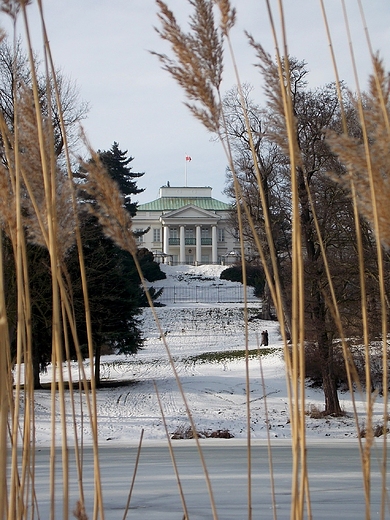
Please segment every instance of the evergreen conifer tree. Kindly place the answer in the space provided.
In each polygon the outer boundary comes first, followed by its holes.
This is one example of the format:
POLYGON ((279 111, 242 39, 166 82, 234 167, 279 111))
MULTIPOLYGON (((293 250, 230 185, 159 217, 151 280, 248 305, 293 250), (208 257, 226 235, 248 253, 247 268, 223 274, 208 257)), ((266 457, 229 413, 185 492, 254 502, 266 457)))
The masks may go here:
POLYGON ((110 150, 98 152, 101 160, 110 175, 117 183, 121 192, 124 196, 125 201, 124 205, 133 217, 136 213, 136 203, 132 201, 131 197, 143 192, 144 188, 138 188, 135 179, 142 177, 144 173, 131 172, 132 168, 128 166, 134 159, 134 157, 127 157, 128 151, 121 151, 117 142, 114 142, 110 150))

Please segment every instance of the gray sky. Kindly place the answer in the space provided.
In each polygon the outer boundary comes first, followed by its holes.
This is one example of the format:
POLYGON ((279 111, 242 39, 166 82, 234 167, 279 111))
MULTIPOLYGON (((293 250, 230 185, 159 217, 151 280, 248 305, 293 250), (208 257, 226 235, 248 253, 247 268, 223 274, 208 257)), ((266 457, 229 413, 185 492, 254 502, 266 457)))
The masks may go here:
MULTIPOLYGON (((191 155, 192 160, 187 166, 187 184, 195 186, 212 186, 214 198, 227 200, 223 193, 227 161, 219 143, 211 141, 211 136, 191 115, 183 103, 184 95, 167 73, 161 69, 159 61, 147 51, 169 52, 168 46, 160 40, 153 27, 158 25, 155 0, 43 0, 47 29, 55 62, 64 74, 77 82, 81 98, 90 103, 90 113, 83 126, 92 145, 95 149, 109 149, 114 141, 119 142, 120 148, 134 157, 133 170, 146 172, 137 185, 147 190, 137 198, 140 203, 156 199, 159 187, 169 181, 172 186, 183 186, 185 182, 185 154, 191 155)), ((284 0, 289 53, 308 62, 310 85, 317 86, 333 80, 333 73, 319 0, 284 0)), ((241 80, 254 86, 253 96, 260 104, 263 100, 260 75, 253 66, 255 58, 242 31, 247 30, 273 55, 274 45, 264 0, 231 0, 238 10, 237 24, 233 31, 233 39, 241 80)), ((379 50, 385 61, 386 69, 390 70, 390 0, 362 0, 368 27, 374 50, 379 50)), ((350 63, 349 48, 340 0, 325 0, 341 78, 355 91, 355 84, 350 63)), ((354 48, 358 63, 361 87, 365 89, 371 66, 357 0, 346 0, 354 48)), ((165 0, 184 27, 190 7, 186 0, 165 0)), ((29 9, 35 50, 41 55, 41 42, 35 2, 29 9)), ((227 53, 223 91, 228 90, 236 83, 227 53)), ((272 0, 275 19, 279 19, 276 0, 272 0)), ((2 27, 9 28, 9 24, 2 15, 2 27)))

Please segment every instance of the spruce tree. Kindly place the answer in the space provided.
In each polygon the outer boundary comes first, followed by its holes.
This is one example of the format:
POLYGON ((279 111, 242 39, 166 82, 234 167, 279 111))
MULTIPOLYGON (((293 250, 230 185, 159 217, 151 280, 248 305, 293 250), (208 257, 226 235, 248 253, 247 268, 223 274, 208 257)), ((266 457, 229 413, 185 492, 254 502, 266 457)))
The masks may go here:
MULTIPOLYGON (((144 296, 139 277, 132 258, 129 253, 118 248, 109 238, 105 237, 99 224, 95 218, 85 213, 82 219, 81 230, 83 245, 83 252, 86 272, 92 329, 92 337, 95 356, 95 376, 96 386, 100 386, 100 358, 102 353, 134 354, 141 348, 143 343, 140 318, 144 296)), ((80 274, 77 247, 71 251, 67 261, 67 266, 72 279, 72 290, 78 337, 84 355, 88 357, 87 342, 87 335, 81 278, 80 274)))
POLYGON ((121 151, 117 142, 114 142, 110 150, 106 151, 98 151, 100 159, 106 168, 109 174, 117 183, 121 192, 124 196, 125 201, 124 205, 133 217, 136 213, 136 202, 132 202, 132 196, 143 192, 144 188, 138 188, 135 179, 142 177, 145 173, 140 173, 132 172, 132 168, 128 166, 135 158, 127 155, 129 151, 121 151))

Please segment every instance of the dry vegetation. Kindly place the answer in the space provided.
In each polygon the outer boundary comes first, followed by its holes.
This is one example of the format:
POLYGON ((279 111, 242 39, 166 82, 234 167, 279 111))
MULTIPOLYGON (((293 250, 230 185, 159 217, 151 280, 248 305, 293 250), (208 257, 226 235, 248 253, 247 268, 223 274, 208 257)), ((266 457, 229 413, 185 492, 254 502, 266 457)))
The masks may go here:
MULTIPOLYGON (((52 277, 53 312, 52 365, 68 361, 63 354, 68 352, 69 338, 62 332, 69 329, 77 346, 71 299, 62 260, 71 239, 79 245, 81 273, 83 268, 72 172, 64 122, 60 117, 67 167, 66 173, 59 171, 51 118, 42 113, 35 73, 35 66, 28 34, 27 1, 4 1, 0 5, 10 16, 22 16, 27 28, 26 37, 33 81, 31 90, 21 88, 15 95, 15 123, 11 129, 1 118, 0 133, 6 161, 0 168, 0 204, 2 231, 11 241, 16 264, 18 313, 16 357, 11 360, 1 256, 0 261, 0 441, 0 518, 24 518, 24 508, 34 497, 34 396, 32 368, 32 350, 26 243, 32 241, 44 245, 49 252, 52 277), (20 367, 23 361, 26 368, 24 381, 16 369, 14 389, 11 375, 14 366, 20 367), (24 417, 20 416, 19 403, 22 392, 26 403, 24 417), (7 462, 12 470, 7 473, 7 462)), ((301 156, 296 136, 289 83, 289 61, 278 52, 267 77, 273 105, 283 132, 279 133, 280 144, 290 157, 292 218, 294 230, 291 267, 292 289, 291 323, 285 321, 285 307, 272 234, 265 210, 265 237, 260 238, 234 175, 235 168, 224 123, 221 89, 224 43, 235 60, 229 35, 235 21, 235 11, 228 0, 210 1, 193 0, 194 13, 188 34, 183 32, 166 4, 158 0, 161 38, 171 43, 174 59, 158 53, 163 66, 181 85, 189 100, 188 106, 194 116, 220 139, 233 175, 236 199, 243 202, 238 207, 238 222, 241 227, 244 215, 249 222, 265 271, 269 288, 280 322, 285 348, 286 371, 289 387, 293 463, 291 519, 303 519, 305 508, 310 509, 309 478, 306 467, 305 415, 321 416, 321 411, 306 409, 304 381, 305 368, 304 287, 303 254, 299 198, 296 173, 301 166, 301 156)), ((380 61, 374 57, 370 92, 364 96, 358 92, 356 102, 363 136, 358 142, 350 137, 346 125, 342 134, 329 136, 329 143, 345 165, 345 176, 340 180, 349 189, 356 208, 370 223, 377 240, 378 271, 377 276, 381 296, 383 395, 387 403, 387 303, 384 285, 382 244, 389 247, 389 166, 390 136, 389 113, 389 80, 380 61)), ((132 254, 137 266, 136 249, 128 214, 123 208, 121 195, 95 157, 86 189, 99 201, 94 210, 108 236, 132 254)), ((53 370, 54 377, 59 379, 58 385, 52 385, 53 401, 53 430, 57 411, 62 419, 62 462, 64 469, 64 487, 55 496, 63 495, 63 518, 70 518, 68 502, 68 453, 62 372, 53 370), (58 396, 59 410, 54 405, 58 396)), ((368 391, 366 426, 359 434, 367 518, 369 514, 370 486, 370 455, 374 437, 388 431, 387 418, 379 428, 373 429, 370 413, 373 395, 368 391)), ((90 386, 84 377, 85 404, 94 432, 95 466, 95 514, 103 519, 104 511, 99 470, 97 423, 94 398, 95 390, 93 377, 90 386)), ((338 311, 336 299, 331 303, 338 328, 350 391, 360 386, 358 371, 354 369, 338 311)), ((367 323, 363 302, 362 309, 362 333, 364 344, 365 387, 370 387, 370 359, 367 323)), ((189 432, 198 441, 190 410, 183 394, 189 425, 185 431, 174 433, 188 438, 189 432)), ((74 514, 79 519, 86 519, 83 498, 83 483, 80 477, 80 499, 74 514)), ((49 77, 56 79, 49 46, 46 42, 45 53, 49 77)), ((381 517, 386 517, 386 460, 383 460, 383 499, 381 517)), ((210 495, 213 518, 217 518, 206 466, 198 443, 210 495)), ((266 208, 260 169, 257 165, 259 197, 266 208)), ((57 83, 48 81, 47 100, 56 96, 57 83)), ((265 64, 269 58, 255 41, 250 41, 265 64)), ((74 447, 79 470, 81 466, 80 445, 74 447)), ((275 41, 275 49, 288 48, 283 34, 283 42, 275 41)), ((89 323, 88 296, 85 290, 85 317, 89 323)), ((364 268, 362 264, 362 302, 365 298, 364 268)), ((169 356, 169 346, 161 329, 161 336, 169 356)), ((50 485, 54 502, 54 470, 50 485)), ((250 417, 249 384, 248 377, 248 422, 250 417)), ((249 139, 251 134, 245 109, 242 117, 247 120, 249 139)), ((180 380, 171 361, 174 374, 180 388, 180 380)), ((248 426, 248 450, 251 445, 250 430, 248 426)), ((216 436, 228 436, 228 432, 217 432, 216 436)), ((53 434, 52 450, 54 454, 56 438, 53 434)), ((357 246, 359 250, 359 228, 357 224, 357 246)), ((83 374, 82 355, 79 355, 80 367, 83 374)), ((384 446, 386 455, 386 435, 382 435, 384 446)), ((90 359, 94 358, 90 340, 90 359)), ((273 20, 270 16, 270 28, 274 30, 273 20)), ((58 111, 61 117, 61 107, 58 98, 58 111)))

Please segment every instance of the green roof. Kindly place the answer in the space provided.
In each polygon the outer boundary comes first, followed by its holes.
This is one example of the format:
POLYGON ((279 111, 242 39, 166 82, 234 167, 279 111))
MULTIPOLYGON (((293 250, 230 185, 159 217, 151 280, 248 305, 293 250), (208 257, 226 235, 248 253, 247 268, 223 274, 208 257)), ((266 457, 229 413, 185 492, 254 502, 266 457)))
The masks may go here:
POLYGON ((148 203, 141 204, 137 207, 137 211, 173 211, 189 205, 193 205, 204 210, 223 211, 230 210, 232 205, 209 197, 184 197, 186 198, 178 197, 162 197, 148 203))

